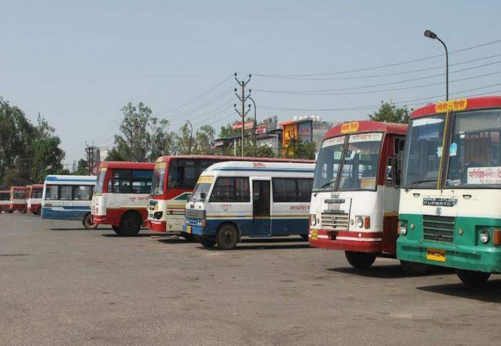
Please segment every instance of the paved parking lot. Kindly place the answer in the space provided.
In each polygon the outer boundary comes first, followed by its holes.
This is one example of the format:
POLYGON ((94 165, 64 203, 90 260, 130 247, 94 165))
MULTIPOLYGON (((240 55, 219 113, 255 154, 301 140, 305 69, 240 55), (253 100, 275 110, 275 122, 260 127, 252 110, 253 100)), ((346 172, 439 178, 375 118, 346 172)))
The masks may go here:
POLYGON ((402 274, 396 260, 380 259, 371 270, 358 274, 348 266, 343 253, 310 248, 298 238, 284 241, 247 241, 236 250, 227 252, 205 250, 200 245, 164 237, 154 238, 147 231, 137 238, 118 238, 111 229, 83 230, 79 222, 52 222, 28 215, 0 214, 0 345, 324 345, 499 345, 499 317, 501 313, 501 277, 493 277, 484 289, 467 290, 452 272, 442 271, 429 276, 409 278, 402 274))

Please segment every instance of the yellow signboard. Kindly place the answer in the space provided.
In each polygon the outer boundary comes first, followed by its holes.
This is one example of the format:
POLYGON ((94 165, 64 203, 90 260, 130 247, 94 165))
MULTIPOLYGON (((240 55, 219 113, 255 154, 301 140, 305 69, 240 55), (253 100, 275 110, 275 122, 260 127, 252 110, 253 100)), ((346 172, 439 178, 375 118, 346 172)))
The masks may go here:
POLYGON ((197 183, 199 184, 208 183, 206 184, 211 184, 213 181, 213 177, 211 176, 200 176, 197 183))
POLYGON ((448 101, 440 102, 435 105, 435 112, 438 113, 444 113, 450 111, 460 111, 466 109, 467 105, 467 99, 459 99, 457 100, 452 100, 448 101))
POLYGON ((344 133, 348 133, 357 132, 359 128, 359 122, 349 122, 351 123, 346 123, 342 125, 341 129, 341 133, 346 134, 344 133))

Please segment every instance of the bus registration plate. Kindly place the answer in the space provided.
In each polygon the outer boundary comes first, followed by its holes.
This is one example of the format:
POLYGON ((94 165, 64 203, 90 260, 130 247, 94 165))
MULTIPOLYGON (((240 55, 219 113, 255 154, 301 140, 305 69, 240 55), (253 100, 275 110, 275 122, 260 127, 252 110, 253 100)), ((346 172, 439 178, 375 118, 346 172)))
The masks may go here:
POLYGON ((313 240, 317 240, 318 238, 318 230, 313 229, 313 231, 312 229, 310 233, 311 235, 311 239, 313 240))
POLYGON ((427 249, 427 260, 443 262, 446 262, 446 252, 445 250, 431 249, 427 249))
POLYGON ((186 232, 191 234, 192 232, 192 227, 189 225, 187 225, 186 228, 186 232))

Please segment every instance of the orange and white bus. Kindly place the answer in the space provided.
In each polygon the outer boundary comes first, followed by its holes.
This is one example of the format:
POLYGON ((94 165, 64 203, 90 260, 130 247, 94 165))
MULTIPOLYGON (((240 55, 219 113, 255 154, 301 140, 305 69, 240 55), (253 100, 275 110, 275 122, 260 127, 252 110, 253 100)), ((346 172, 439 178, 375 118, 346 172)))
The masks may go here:
POLYGON ((151 197, 148 206, 149 211, 148 218, 148 228, 153 231, 162 232, 172 232, 179 233, 187 239, 191 239, 191 234, 183 233, 183 228, 185 221, 185 207, 188 199, 191 195, 201 173, 207 168, 215 163, 233 161, 268 162, 315 163, 311 160, 274 159, 270 158, 237 157, 225 156, 201 156, 195 155, 187 156, 166 156, 158 158, 156 162, 153 178, 151 197))
POLYGON ((151 163, 123 162, 101 162, 93 195, 91 211, 94 224, 106 224, 111 225, 116 234, 123 236, 133 236, 140 232, 141 227, 146 225, 148 200, 151 191, 153 171, 155 164, 151 163))
POLYGON ((26 186, 13 186, 10 190, 10 200, 9 213, 13 213, 12 212, 17 210, 18 212, 23 214, 27 212, 27 190, 28 190, 26 186))
POLYGON ((8 213, 10 208, 10 191, 8 190, 3 190, 1 191, 0 192, 0 213, 3 212, 4 212, 8 213))
POLYGON ((35 215, 40 215, 43 193, 43 189, 44 185, 42 184, 36 184, 28 186, 27 187, 28 191, 27 210, 35 215))

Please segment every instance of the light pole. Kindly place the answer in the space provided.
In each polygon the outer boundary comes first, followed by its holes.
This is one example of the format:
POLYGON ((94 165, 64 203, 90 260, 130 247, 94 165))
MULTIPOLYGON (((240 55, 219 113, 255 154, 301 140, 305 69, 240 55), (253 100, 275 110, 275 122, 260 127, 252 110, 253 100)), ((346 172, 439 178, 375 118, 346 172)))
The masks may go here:
POLYGON ((192 141, 193 127, 190 121, 188 120, 185 121, 190 125, 191 129, 190 134, 189 147, 189 151, 188 155, 191 155, 192 141))
POLYGON ((256 104, 254 100, 250 95, 251 91, 251 89, 249 89, 249 93, 248 98, 249 99, 251 100, 254 106, 254 120, 253 133, 254 151, 254 156, 255 158, 257 154, 256 139, 256 135, 257 117, 257 109, 256 104))
POLYGON ((450 100, 449 99, 449 67, 448 50, 446 44, 433 32, 429 30, 425 30, 424 35, 426 37, 437 40, 444 46, 446 55, 446 101, 450 100))

